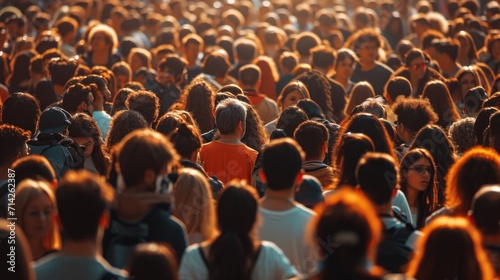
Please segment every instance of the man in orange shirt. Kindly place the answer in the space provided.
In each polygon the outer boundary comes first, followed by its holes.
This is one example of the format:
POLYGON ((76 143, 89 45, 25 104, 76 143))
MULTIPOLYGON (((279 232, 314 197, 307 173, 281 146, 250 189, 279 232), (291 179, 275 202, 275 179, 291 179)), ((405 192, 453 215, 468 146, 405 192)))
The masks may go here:
POLYGON ((239 100, 230 98, 223 101, 217 105, 215 119, 220 135, 219 139, 203 145, 200 152, 200 157, 202 165, 206 172, 211 176, 215 176, 224 183, 226 183, 233 179, 243 179, 250 183, 251 181, 251 175, 258 152, 242 143, 240 140, 245 133, 246 108, 239 100))

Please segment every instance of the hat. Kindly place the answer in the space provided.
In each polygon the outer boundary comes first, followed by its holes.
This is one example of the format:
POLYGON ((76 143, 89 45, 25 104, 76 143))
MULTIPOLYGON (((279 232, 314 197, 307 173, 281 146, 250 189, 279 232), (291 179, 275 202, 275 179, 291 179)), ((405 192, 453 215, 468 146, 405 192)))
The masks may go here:
POLYGON ((299 189, 295 194, 295 200, 305 206, 310 208, 314 207, 318 203, 324 201, 322 193, 321 185, 319 181, 316 177, 309 175, 303 175, 303 179, 299 189))
POLYGON ((65 110, 61 108, 57 107, 53 107, 47 109, 43 111, 40 118, 39 129, 41 134, 47 134, 60 133, 64 132, 67 127, 71 122, 71 115, 65 110))

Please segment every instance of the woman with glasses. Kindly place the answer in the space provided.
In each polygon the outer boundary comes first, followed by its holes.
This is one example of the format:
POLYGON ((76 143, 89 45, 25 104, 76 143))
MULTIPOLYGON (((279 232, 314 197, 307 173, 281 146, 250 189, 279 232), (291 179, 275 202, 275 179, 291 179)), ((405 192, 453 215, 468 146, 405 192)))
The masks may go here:
POLYGON ((405 195, 409 205, 412 217, 413 225, 417 229, 422 228, 425 224, 425 218, 435 211, 437 207, 436 167, 432 156, 427 150, 418 148, 407 152, 401 161, 399 172, 400 170, 400 185, 402 190, 405 195))
POLYGON ((396 71, 392 76, 401 76, 407 78, 410 82, 412 86, 412 96, 417 97, 421 95, 425 86, 429 81, 434 80, 438 80, 445 81, 444 77, 438 72, 430 67, 428 67, 428 59, 424 53, 419 49, 414 49, 409 51, 406 55, 404 60, 405 66, 396 71))
POLYGON ((56 206, 55 197, 53 191, 47 182, 43 181, 36 181, 28 179, 21 182, 16 189, 16 213, 17 223, 21 228, 29 241, 33 259, 36 260, 51 253, 61 249, 61 242, 59 230, 54 220, 56 206))

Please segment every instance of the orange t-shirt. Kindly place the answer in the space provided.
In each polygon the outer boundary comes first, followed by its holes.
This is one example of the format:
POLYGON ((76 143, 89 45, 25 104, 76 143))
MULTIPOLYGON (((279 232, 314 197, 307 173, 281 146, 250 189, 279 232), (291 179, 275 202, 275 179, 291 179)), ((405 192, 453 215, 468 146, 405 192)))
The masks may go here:
POLYGON ((243 144, 229 144, 216 141, 211 142, 203 145, 200 152, 200 157, 201 163, 205 171, 211 176, 215 176, 225 184, 233 179, 245 179, 250 184, 252 176, 252 173, 258 152, 251 148, 243 144))

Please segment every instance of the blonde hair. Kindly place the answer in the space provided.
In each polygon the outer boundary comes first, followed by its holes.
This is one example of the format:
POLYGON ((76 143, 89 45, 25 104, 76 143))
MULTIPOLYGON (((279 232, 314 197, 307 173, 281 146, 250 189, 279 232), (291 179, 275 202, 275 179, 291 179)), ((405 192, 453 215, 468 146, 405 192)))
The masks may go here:
MULTIPOLYGON (((57 212, 55 195, 48 183, 44 181, 38 181, 27 179, 18 184, 16 190, 16 212, 17 222, 24 231, 23 218, 26 210, 30 203, 39 196, 43 194, 47 196, 51 202, 54 213, 56 210, 57 212)), ((43 248, 47 251, 61 250, 61 239, 58 226, 53 222, 49 231, 43 240, 43 248)))
POLYGON ((204 240, 209 240, 213 238, 217 235, 215 216, 215 210, 214 203, 212 199, 212 193, 207 178, 197 170, 186 168, 179 175, 174 187, 174 195, 176 207, 174 215, 182 221, 186 226, 188 234, 199 232, 203 237, 204 240))

